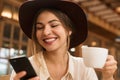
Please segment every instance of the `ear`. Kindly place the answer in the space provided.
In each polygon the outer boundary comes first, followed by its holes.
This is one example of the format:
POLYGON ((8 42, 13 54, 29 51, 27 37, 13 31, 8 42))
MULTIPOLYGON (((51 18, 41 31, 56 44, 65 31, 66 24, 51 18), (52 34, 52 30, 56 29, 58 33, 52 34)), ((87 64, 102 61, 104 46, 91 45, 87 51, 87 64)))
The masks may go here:
POLYGON ((69 37, 72 33, 71 29, 68 34, 69 34, 69 37))

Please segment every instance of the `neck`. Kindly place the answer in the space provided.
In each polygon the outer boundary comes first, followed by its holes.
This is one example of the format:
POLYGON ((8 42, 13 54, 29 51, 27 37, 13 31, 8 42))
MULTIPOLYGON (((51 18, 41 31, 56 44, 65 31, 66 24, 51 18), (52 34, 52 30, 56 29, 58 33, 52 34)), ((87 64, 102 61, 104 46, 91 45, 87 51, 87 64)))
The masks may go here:
POLYGON ((56 52, 44 52, 44 55, 45 61, 55 65, 63 65, 67 63, 68 61, 68 55, 67 51, 60 51, 56 52))
POLYGON ((44 53, 44 57, 47 65, 48 70, 50 74, 53 79, 54 80, 62 80, 60 79, 64 76, 68 69, 68 55, 67 51, 61 51, 57 52, 53 52, 55 53, 51 52, 48 52, 44 53))

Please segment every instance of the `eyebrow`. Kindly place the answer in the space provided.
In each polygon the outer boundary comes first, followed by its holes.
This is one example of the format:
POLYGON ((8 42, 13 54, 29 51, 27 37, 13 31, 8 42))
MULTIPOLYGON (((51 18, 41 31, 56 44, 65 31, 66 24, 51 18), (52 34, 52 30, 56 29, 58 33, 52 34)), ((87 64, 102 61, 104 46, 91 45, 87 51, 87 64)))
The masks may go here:
MULTIPOLYGON (((47 23, 51 23, 55 21, 57 22, 61 22, 59 20, 53 19, 55 20, 51 20, 47 23)), ((36 22, 36 24, 41 24, 42 26, 42 23, 40 22, 36 22)))
POLYGON ((47 23, 51 23, 55 21, 59 22, 61 21, 55 19, 50 21, 47 23))

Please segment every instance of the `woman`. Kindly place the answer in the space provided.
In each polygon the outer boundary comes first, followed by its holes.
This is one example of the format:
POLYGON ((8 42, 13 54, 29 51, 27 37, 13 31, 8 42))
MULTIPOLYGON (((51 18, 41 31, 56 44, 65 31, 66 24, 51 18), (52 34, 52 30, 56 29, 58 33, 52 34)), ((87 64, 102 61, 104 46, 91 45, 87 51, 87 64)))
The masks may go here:
MULTIPOLYGON (((76 4, 71 2, 56 0, 52 1, 48 0, 38 0, 36 1, 29 1, 25 3, 20 7, 19 16, 20 24, 23 31, 29 38, 33 40, 34 43, 33 56, 29 58, 38 76, 34 77, 28 80, 98 80, 96 75, 94 69, 86 67, 83 62, 82 58, 72 57, 68 51, 70 47, 71 48, 74 47, 80 44, 86 39, 87 35, 87 22, 85 14, 81 8, 76 4)), ((103 69, 99 70, 103 72, 102 80, 114 80, 113 75, 115 71, 117 68, 116 64, 117 64, 113 57, 109 55, 107 59, 106 63, 103 69)), ((26 75, 26 71, 21 71, 23 72, 17 73, 17 75, 14 71, 11 76, 11 80, 21 80, 19 79, 26 75)))

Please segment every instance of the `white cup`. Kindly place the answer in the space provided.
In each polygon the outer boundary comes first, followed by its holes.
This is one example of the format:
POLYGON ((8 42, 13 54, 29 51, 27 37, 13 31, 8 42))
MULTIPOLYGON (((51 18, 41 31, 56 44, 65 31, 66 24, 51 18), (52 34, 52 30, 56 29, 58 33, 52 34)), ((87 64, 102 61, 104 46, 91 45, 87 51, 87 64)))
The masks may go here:
POLYGON ((106 61, 108 54, 108 49, 104 48, 96 47, 82 47, 82 55, 84 62, 87 67, 98 68, 103 68, 104 65, 106 61))

